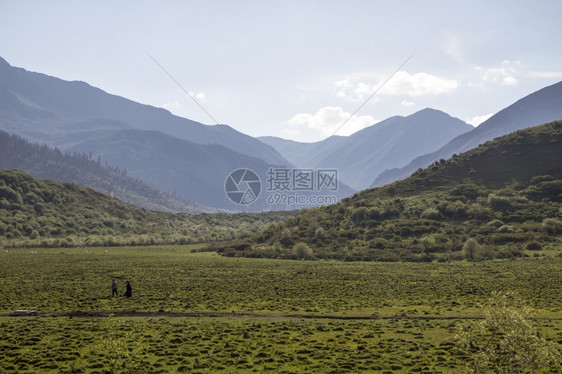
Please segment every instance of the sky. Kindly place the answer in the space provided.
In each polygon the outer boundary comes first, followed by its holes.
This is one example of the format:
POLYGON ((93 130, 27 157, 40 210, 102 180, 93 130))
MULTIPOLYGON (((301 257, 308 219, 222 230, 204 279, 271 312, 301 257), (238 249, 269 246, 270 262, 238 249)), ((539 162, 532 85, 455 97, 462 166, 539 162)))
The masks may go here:
POLYGON ((395 115, 406 116, 428 107, 440 110, 476 126, 495 113, 534 91, 562 80, 562 2, 558 0, 462 1, 332 1, 326 0, 238 1, 16 1, 0 0, 0 55, 12 65, 64 79, 84 81, 105 91, 142 103, 165 108, 177 115, 210 125, 222 123, 252 136, 274 136, 306 142, 318 141, 332 135, 347 135, 395 115))

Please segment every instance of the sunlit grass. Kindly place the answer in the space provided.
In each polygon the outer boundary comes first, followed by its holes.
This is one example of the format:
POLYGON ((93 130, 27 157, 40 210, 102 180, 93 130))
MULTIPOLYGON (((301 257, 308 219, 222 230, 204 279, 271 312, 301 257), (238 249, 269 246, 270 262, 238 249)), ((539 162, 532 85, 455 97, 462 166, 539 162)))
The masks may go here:
POLYGON ((48 373, 71 372, 103 373, 108 363, 99 345, 103 339, 106 317, 71 318, 69 312, 152 312, 163 311, 184 314, 174 317, 164 315, 116 317, 132 335, 131 345, 140 340, 148 345, 141 362, 148 373, 189 372, 396 372, 457 371, 462 360, 454 345, 454 337, 459 327, 480 314, 479 306, 495 290, 514 291, 529 303, 538 318, 534 322, 544 336, 556 342, 562 339, 560 282, 562 259, 531 259, 492 261, 477 263, 348 263, 333 261, 302 261, 226 258, 213 253, 193 253, 194 246, 146 247, 94 249, 72 248, 41 250, 32 255, 29 250, 14 250, 0 254, 0 341, 3 354, 0 363, 0 373, 35 372, 48 373), (111 278, 117 278, 122 295, 127 278, 133 283, 133 298, 111 298, 111 278), (38 317, 6 317, 14 309, 37 309, 38 317), (219 317, 204 317, 218 311, 219 317), (204 315, 187 317, 195 312, 204 315))

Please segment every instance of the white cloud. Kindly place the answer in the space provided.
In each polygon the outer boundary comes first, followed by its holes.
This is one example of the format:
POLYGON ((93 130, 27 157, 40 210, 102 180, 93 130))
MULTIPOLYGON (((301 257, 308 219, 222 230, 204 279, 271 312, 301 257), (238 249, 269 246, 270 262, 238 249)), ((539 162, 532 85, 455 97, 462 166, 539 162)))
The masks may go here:
MULTIPOLYGON (((345 98, 351 101, 358 101, 363 102, 375 91, 377 87, 375 84, 371 85, 367 83, 360 81, 359 78, 346 78, 346 79, 336 82, 335 85, 337 91, 336 96, 340 98, 345 98)), ((372 102, 379 102, 380 98, 375 97, 371 98, 372 102)))
POLYGON ((479 66, 474 67, 480 77, 481 81, 469 83, 469 86, 476 87, 484 87, 488 84, 499 84, 505 86, 517 86, 518 80, 514 77, 518 73, 517 69, 520 65, 520 61, 515 61, 503 60, 499 67, 484 68, 479 66))
POLYGON ((518 84, 518 80, 512 76, 505 76, 502 81, 502 85, 511 86, 515 86, 518 84))
POLYGON ((410 74, 404 71, 400 71, 394 76, 382 90, 382 94, 399 95, 407 95, 411 97, 430 95, 438 95, 455 91, 458 86, 458 81, 438 77, 427 73, 423 73, 410 74))
POLYGON ((197 100, 197 101, 205 103, 206 101, 206 97, 204 93, 203 92, 195 93, 190 91, 189 94, 197 100))
MULTIPOLYGON (((453 92, 458 88, 458 81, 439 77, 428 73, 423 72, 412 74, 405 71, 398 71, 380 90, 379 95, 405 96, 414 97, 429 95, 436 95, 453 92)), ((364 81, 367 79, 360 77, 353 77, 339 81, 335 84, 337 91, 336 96, 342 98, 346 98, 353 101, 364 101, 381 86, 385 78, 378 78, 375 82, 371 83, 364 81)))
POLYGON ((465 121, 467 123, 475 127, 476 127, 494 115, 494 113, 490 113, 488 114, 479 116, 475 116, 470 118, 466 118, 465 121))
POLYGON ((303 126, 307 128, 319 131, 323 137, 334 135, 337 131, 337 135, 349 135, 357 131, 374 124, 378 121, 369 115, 359 116, 355 115, 350 118, 351 113, 345 112, 341 107, 327 106, 318 110, 315 114, 303 113, 297 114, 287 122, 293 127, 298 127, 303 126), (345 123, 345 125, 338 132, 337 129, 345 123))
POLYGON ((403 100, 401 103, 401 106, 406 107, 412 107, 416 105, 414 102, 410 102, 410 101, 403 100))

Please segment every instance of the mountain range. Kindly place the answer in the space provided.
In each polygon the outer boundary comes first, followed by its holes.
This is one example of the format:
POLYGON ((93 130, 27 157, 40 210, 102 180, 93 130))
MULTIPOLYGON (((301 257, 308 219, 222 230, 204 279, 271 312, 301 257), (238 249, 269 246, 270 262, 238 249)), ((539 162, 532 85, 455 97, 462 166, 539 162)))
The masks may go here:
POLYGON ((222 246, 220 250, 224 255, 278 258, 338 259, 352 261, 446 261, 467 259, 508 258, 527 256, 544 256, 548 252, 559 255, 562 229, 560 214, 562 206, 562 120, 518 131, 496 139, 446 160, 436 162, 427 168, 418 170, 410 177, 383 187, 364 190, 335 204, 315 209, 304 210, 284 221, 268 227, 255 235, 222 246), (473 242, 474 253, 462 252, 468 241, 473 242))
MULTIPOLYGON (((394 116, 347 137, 335 136, 318 143, 301 143, 273 137, 253 138, 224 125, 209 126, 173 115, 164 109, 138 103, 103 91, 84 82, 63 80, 12 66, 0 57, 0 129, 35 143, 55 147, 61 151, 88 155, 121 170, 127 170, 127 176, 144 181, 162 191, 153 196, 170 196, 214 209, 230 211, 257 211, 300 208, 323 205, 310 199, 317 191, 298 191, 298 195, 306 197, 306 203, 290 206, 276 199, 297 191, 292 190, 271 194, 272 170, 284 170, 294 174, 301 169, 328 169, 337 172, 338 188, 329 192, 338 200, 367 187, 386 183, 405 177, 418 168, 435 160, 449 157, 501 134, 532 125, 561 118, 560 84, 531 95, 496 115, 475 129, 462 121, 442 112, 428 108, 405 117, 394 116), (251 169, 259 179, 262 194, 251 204, 238 204, 229 199, 226 192, 229 173, 239 169, 251 169)), ((41 177, 81 183, 64 177, 80 171, 43 173, 41 177)), ((248 188, 249 182, 241 179, 235 187, 255 195, 258 191, 248 188)), ((42 168, 38 164, 26 166, 30 172, 42 168)), ((151 201, 148 205, 157 206, 163 202, 151 201)))
POLYGON ((370 186, 375 176, 387 169, 406 165, 410 161, 417 156, 437 149, 460 134, 470 131, 473 127, 458 119, 454 118, 443 112, 427 108, 406 117, 400 116, 392 117, 375 124, 346 137, 332 137, 320 142, 312 143, 301 143, 269 137, 259 139, 277 149, 281 155, 299 167, 311 167, 315 168, 330 167, 336 168, 340 171, 341 179, 357 190, 362 190, 370 186))
POLYGON ((460 135, 456 137, 436 151, 415 158, 405 166, 385 171, 374 180, 371 187, 382 186, 407 177, 420 168, 424 168, 437 160, 448 159, 455 154, 461 153, 476 147, 480 144, 498 137, 526 128, 561 119, 562 115, 562 81, 533 93, 521 99, 494 115, 471 131, 460 135))
POLYGON ((107 195, 131 204, 151 210, 169 212, 178 212, 194 214, 205 212, 213 212, 217 209, 212 209, 163 192, 144 181, 127 176, 127 170, 114 167, 107 163, 102 165, 101 158, 92 159, 91 154, 86 154, 63 152, 56 148, 52 148, 45 145, 33 144, 26 140, 15 135, 0 130, 0 169, 17 169, 28 173, 37 178, 65 181, 92 188, 107 195))
POLYGON ((109 94, 84 82, 78 81, 70 82, 38 73, 29 72, 24 69, 10 66, 4 59, 0 58, 0 111, 2 115, 4 130, 17 133, 28 139, 61 146, 104 132, 126 129, 143 130, 154 130, 199 144, 219 144, 236 152, 251 156, 259 154, 261 159, 273 165, 283 165, 287 162, 272 148, 253 138, 225 125, 208 126, 194 121, 173 115, 164 109, 142 104, 114 95, 109 94))

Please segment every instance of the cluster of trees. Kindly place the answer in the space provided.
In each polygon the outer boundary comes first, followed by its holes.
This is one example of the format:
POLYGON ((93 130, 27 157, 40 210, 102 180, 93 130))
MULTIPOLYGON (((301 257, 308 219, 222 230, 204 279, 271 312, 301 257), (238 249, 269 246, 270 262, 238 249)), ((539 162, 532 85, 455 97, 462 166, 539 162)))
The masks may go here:
POLYGON ((453 192, 427 193, 420 196, 405 198, 380 198, 371 202, 360 199, 349 206, 336 205, 324 208, 313 209, 263 230, 255 236, 222 247, 224 255, 237 256, 293 258, 297 257, 373 261, 444 261, 466 259, 473 260, 516 257, 559 246, 562 221, 558 218, 560 205, 548 197, 537 201, 528 198, 529 187, 519 190, 513 187, 507 187, 500 190, 491 190, 474 185, 457 187, 453 192), (307 245, 315 255, 296 256, 293 249, 298 245, 307 245), (465 189, 477 194, 470 198, 456 194, 460 190, 465 189))
POLYGON ((465 259, 474 260, 538 255, 539 251, 557 251, 560 247, 562 200, 562 170, 559 165, 562 158, 562 121, 517 132, 488 143, 474 150, 445 161, 437 162, 407 179, 382 188, 363 191, 337 204, 308 210, 283 222, 267 228, 251 238, 224 246, 221 250, 224 255, 279 258, 316 258, 371 261, 445 261, 465 259), (311 247, 312 255, 296 256, 293 249, 297 243, 311 247))
POLYGON ((48 247, 75 246, 79 245, 94 246, 170 244, 184 244, 232 240, 240 236, 249 236, 269 223, 284 219, 294 213, 287 212, 256 214, 201 214, 197 215, 179 214, 152 211, 130 205, 93 190, 72 184, 59 182, 38 180, 23 172, 15 170, 0 170, 0 246, 8 247, 21 246, 32 247, 37 246, 48 247))

